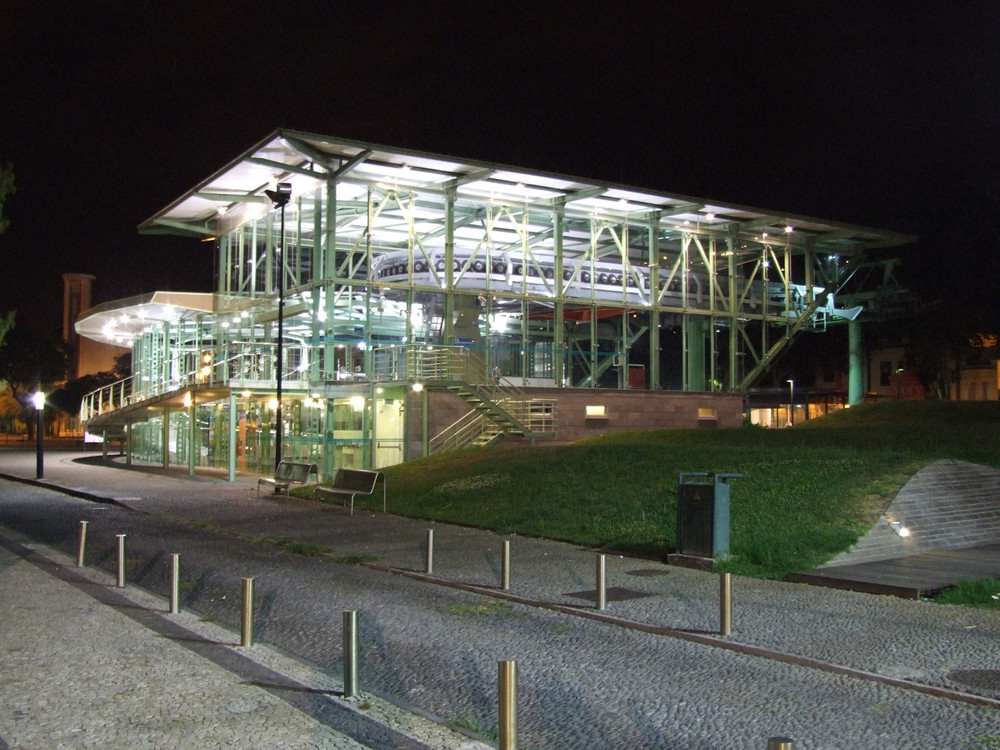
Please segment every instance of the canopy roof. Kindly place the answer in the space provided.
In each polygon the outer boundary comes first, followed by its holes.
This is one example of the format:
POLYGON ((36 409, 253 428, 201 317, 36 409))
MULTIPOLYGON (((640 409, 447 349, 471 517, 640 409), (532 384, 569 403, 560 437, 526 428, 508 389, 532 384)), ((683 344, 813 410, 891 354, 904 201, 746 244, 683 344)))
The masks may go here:
MULTIPOLYGON (((211 313, 220 310, 220 295, 204 293, 158 291, 150 293, 112 301, 97 305, 82 312, 75 324, 76 331, 87 338, 125 346, 131 346, 131 340, 153 323, 173 322, 197 313, 211 313)), ((233 304, 231 298, 224 298, 227 309, 233 304)))
MULTIPOLYGON (((809 244, 818 252, 855 256, 868 248, 900 245, 916 239, 905 234, 687 196, 477 161, 407 150, 289 130, 278 130, 141 224, 139 232, 179 234, 204 238, 217 236, 272 209, 272 202, 264 193, 280 182, 291 183, 293 196, 312 192, 333 178, 338 182, 338 197, 361 198, 372 184, 429 196, 453 193, 458 201, 497 201, 540 208, 564 206, 567 216, 597 216, 614 221, 658 222, 662 229, 741 237, 760 242, 762 237, 782 237, 779 243, 801 248, 809 244)), ((429 214, 425 220, 440 223, 442 218, 429 214)), ((454 230, 460 242, 461 225, 454 230)))

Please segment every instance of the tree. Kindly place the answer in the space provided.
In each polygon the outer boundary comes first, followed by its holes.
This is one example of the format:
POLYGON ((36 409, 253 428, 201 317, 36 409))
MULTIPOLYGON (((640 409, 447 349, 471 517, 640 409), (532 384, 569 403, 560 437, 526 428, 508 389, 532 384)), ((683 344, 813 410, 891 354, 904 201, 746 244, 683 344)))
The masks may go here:
MULTIPOLYGON (((9 221, 4 214, 4 208, 7 197, 15 192, 15 184, 13 167, 9 162, 0 163, 0 235, 4 232, 9 225, 9 221)), ((4 314, 0 314, 0 343, 2 343, 6 334, 14 325, 15 314, 12 310, 4 314)))
POLYGON ((13 167, 9 162, 0 163, 0 235, 4 232, 9 225, 9 221, 4 214, 4 208, 7 197, 11 195, 15 192, 15 181, 13 167))
POLYGON ((15 420, 20 419, 22 415, 23 406, 14 398, 10 389, 4 389, 0 394, 0 431, 11 433, 15 431, 15 420))
POLYGON ((23 402, 28 393, 40 388, 44 389, 65 380, 67 369, 67 357, 60 344, 52 337, 35 332, 21 326, 16 326, 9 331, 0 349, 0 379, 5 380, 10 388, 14 397, 23 402))
POLYGON ((112 371, 117 380, 122 380, 129 378, 132 373, 132 352, 129 351, 115 357, 112 371))
POLYGON ((113 383, 118 380, 113 373, 106 371, 92 374, 87 374, 66 383, 49 394, 46 403, 69 414, 75 414, 79 413, 83 397, 90 393, 113 383))

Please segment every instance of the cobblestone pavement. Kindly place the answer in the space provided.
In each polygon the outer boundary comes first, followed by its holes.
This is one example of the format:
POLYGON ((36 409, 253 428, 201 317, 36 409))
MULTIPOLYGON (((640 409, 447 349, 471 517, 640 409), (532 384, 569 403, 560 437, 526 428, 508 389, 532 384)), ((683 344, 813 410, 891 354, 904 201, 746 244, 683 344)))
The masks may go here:
POLYGON ((382 701, 343 699, 341 685, 268 648, 241 651, 232 633, 185 613, 166 617, 162 600, 133 588, 119 593, 108 574, 74 570, 75 561, 25 540, 14 541, 8 532, 0 532, 0 622, 4 633, 0 659, 4 678, 0 683, 0 746, 19 748, 219 748, 242 747, 281 748, 333 748, 351 750, 366 748, 484 747, 382 701))
MULTIPOLYGON (((80 464, 72 454, 48 456, 45 484, 64 487, 59 494, 8 481, 0 484, 0 522, 22 547, 45 543, 64 556, 75 555, 80 520, 89 521, 87 572, 109 576, 116 564, 116 534, 127 534, 127 589, 162 599, 168 589, 168 554, 181 554, 183 608, 194 620, 224 629, 223 642, 238 632, 240 578, 257 579, 256 637, 303 668, 300 684, 340 684, 341 611, 359 611, 364 696, 448 722, 486 730, 496 725, 497 661, 518 661, 520 748, 765 748, 768 736, 791 736, 797 748, 987 748, 1000 741, 1000 615, 986 612, 753 579, 733 579, 733 628, 730 637, 719 636, 718 576, 629 558, 607 557, 608 605, 602 613, 594 607, 595 552, 566 544, 511 537, 511 591, 499 590, 500 537, 486 532, 365 512, 350 516, 339 508, 255 493, 255 480, 235 481, 80 464), (426 530, 434 529, 434 575, 425 575, 426 530)), ((0 452, 0 475, 34 477, 34 454, 0 452)), ((0 735, 11 744, 12 728, 28 714, 0 713, 0 735)), ((53 668, 42 658, 21 665, 41 673, 53 668)), ((170 639, 151 637, 152 648, 171 646, 170 639)), ((41 607, 42 596, 32 596, 23 606, 41 607)), ((15 658, 4 651, 3 673, 15 658)), ((10 588, 5 566, 0 591, 10 588)), ((147 683, 130 692, 152 692, 147 683)), ((241 678, 244 685, 270 681, 241 678)))

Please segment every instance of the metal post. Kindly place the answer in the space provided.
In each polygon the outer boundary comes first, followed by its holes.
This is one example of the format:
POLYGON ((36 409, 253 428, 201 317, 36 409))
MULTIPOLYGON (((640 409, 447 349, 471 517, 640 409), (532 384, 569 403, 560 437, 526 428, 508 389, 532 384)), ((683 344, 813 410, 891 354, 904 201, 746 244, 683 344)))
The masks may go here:
POLYGON ((597 609, 602 611, 606 609, 606 557, 603 553, 596 556, 596 603, 597 609))
POLYGON ((254 578, 242 578, 242 605, 241 628, 241 638, 240 645, 243 647, 249 647, 253 645, 253 634, 254 582, 254 578))
POLYGON ((517 667, 516 661, 502 661, 498 662, 499 682, 499 750, 517 750, 518 746, 517 729, 517 667))
POLYGON ((731 634, 731 573, 721 573, 719 578, 720 584, 720 634, 725 637, 731 634))
POLYGON ((275 470, 282 459, 283 421, 283 357, 284 335, 285 279, 285 261, 286 257, 285 238, 285 205, 286 201, 281 203, 281 253, 278 260, 279 284, 279 295, 276 369, 276 417, 275 470))
POLYGON ((80 521, 80 527, 78 551, 77 562, 77 567, 84 567, 85 552, 88 521, 80 521))
POLYGON ((427 529, 426 535, 425 572, 429 575, 433 573, 433 548, 434 534, 433 529, 427 529))
POLYGON ((170 605, 169 614, 177 614, 179 611, 179 590, 180 568, 180 555, 176 553, 171 554, 171 577, 170 600, 170 605))
POLYGON ((36 463, 36 479, 44 479, 43 454, 43 435, 44 429, 43 412, 43 408, 36 406, 37 422, 36 430, 37 440, 36 463))
POLYGON ((773 737, 768 739, 767 750, 794 750, 794 743, 792 739, 785 737, 773 737))
POLYGON ((117 588, 123 588, 125 585, 125 534, 117 534, 118 546, 117 580, 116 583, 117 588))
POLYGON ((351 698, 357 697, 359 693, 359 643, 358 612, 354 610, 343 611, 343 652, 344 698, 351 698))
POLYGON ((505 539, 502 543, 501 576, 501 584, 502 590, 507 591, 510 589, 510 541, 505 539))
POLYGON ((283 383, 284 312, 286 291, 285 276, 285 267, 287 259, 287 249, 285 245, 285 207, 291 198, 292 190, 290 182, 277 183, 276 190, 265 190, 265 193, 274 205, 280 208, 281 233, 280 238, 280 254, 275 250, 272 255, 277 256, 279 281, 277 346, 276 351, 276 419, 275 469, 282 459, 283 383))
POLYGON ((789 398, 790 398, 788 414, 788 427, 794 426, 794 380, 790 378, 787 382, 789 383, 789 398))

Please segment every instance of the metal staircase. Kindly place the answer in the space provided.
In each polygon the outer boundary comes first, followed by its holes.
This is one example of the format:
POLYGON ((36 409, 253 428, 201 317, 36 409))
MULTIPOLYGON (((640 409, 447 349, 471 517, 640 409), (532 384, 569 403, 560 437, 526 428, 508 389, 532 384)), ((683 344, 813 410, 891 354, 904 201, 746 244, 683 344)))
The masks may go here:
POLYGON ((486 362, 481 356, 462 347, 436 347, 432 349, 407 351, 406 369, 409 375, 422 381, 425 388, 449 392, 466 403, 471 410, 429 440, 430 454, 472 446, 489 445, 505 435, 521 435, 528 439, 553 435, 555 431, 555 401, 529 398, 525 393, 505 379, 490 375, 486 362))
POLYGON ((495 442, 504 435, 520 435, 530 440, 555 435, 554 401, 530 398, 516 387, 500 383, 476 386, 463 381, 453 381, 440 384, 440 389, 448 391, 469 405, 471 410, 432 438, 429 445, 430 453, 472 446, 485 446, 495 442))

